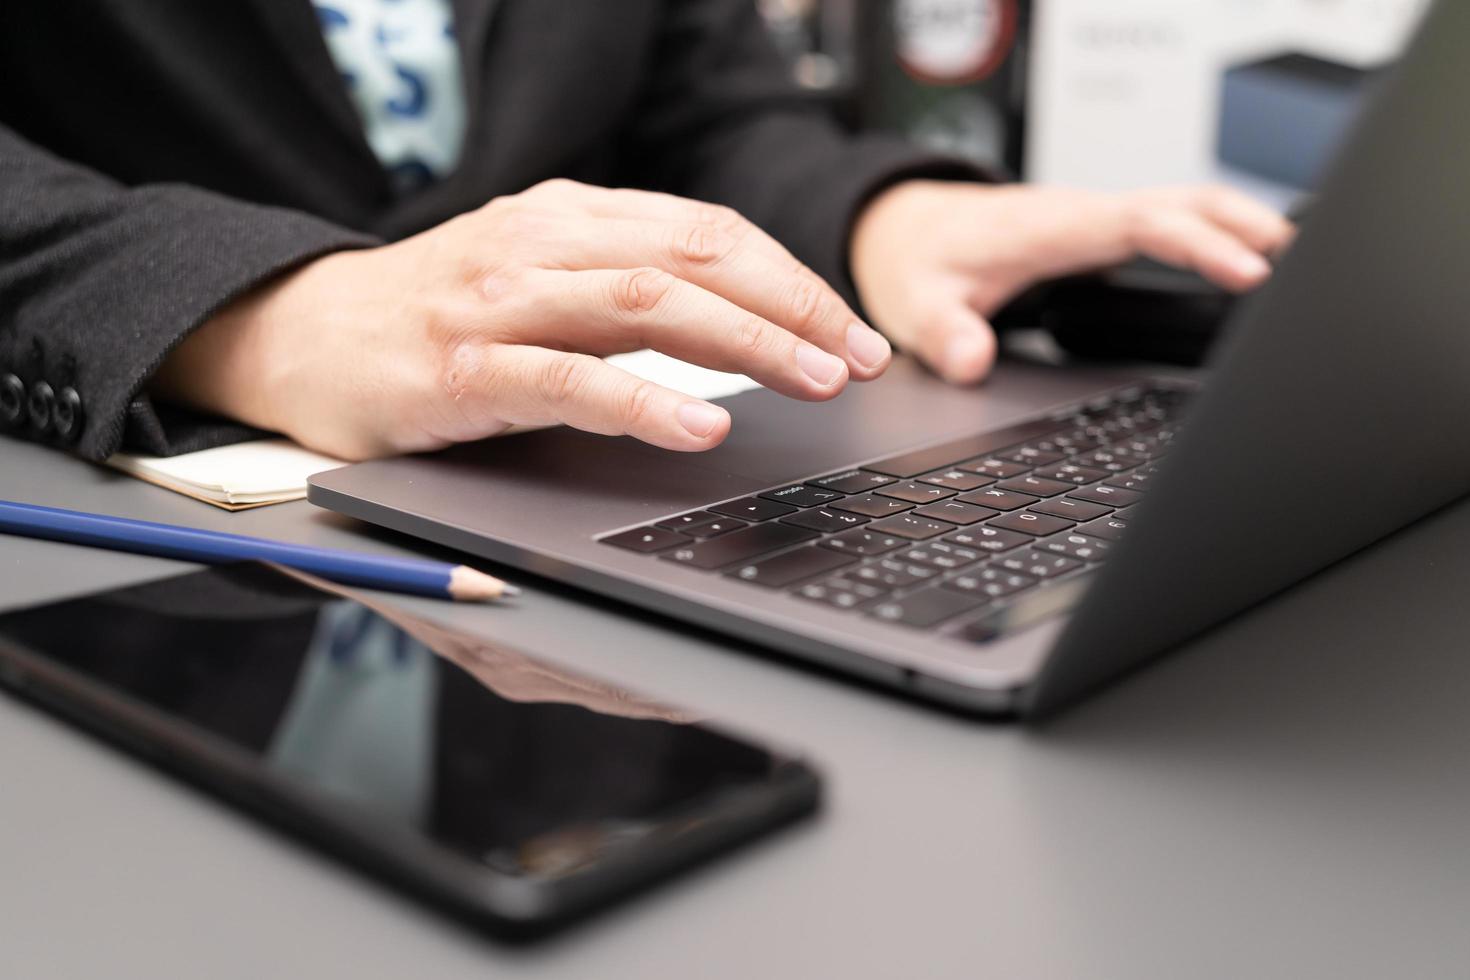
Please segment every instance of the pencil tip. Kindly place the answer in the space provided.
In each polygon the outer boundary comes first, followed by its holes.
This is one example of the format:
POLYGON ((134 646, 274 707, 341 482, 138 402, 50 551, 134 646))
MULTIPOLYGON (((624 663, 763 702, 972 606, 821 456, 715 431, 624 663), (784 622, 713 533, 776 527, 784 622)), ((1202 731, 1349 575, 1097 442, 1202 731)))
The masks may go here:
POLYGON ((521 590, 487 574, 465 566, 457 566, 451 572, 449 592, 454 599, 462 601, 488 601, 518 595, 521 590))

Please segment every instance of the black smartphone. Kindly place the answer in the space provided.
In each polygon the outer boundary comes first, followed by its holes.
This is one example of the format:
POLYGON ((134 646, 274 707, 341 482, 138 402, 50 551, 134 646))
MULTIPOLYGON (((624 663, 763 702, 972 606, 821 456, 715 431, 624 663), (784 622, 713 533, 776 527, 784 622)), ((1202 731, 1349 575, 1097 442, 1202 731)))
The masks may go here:
POLYGON ((242 564, 0 614, 0 680, 5 687, 493 933, 512 938, 535 937, 683 867, 815 810, 819 777, 799 759, 713 727, 683 711, 306 576, 262 564, 242 564))

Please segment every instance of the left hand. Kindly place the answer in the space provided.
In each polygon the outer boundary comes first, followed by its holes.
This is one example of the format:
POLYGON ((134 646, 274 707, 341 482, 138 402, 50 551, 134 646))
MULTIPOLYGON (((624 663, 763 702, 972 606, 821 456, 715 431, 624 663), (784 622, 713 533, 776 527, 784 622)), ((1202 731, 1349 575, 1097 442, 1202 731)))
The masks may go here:
POLYGON ((913 180, 893 187, 876 197, 860 215, 853 232, 849 262, 860 297, 874 325, 949 381, 969 384, 983 379, 993 364, 997 342, 987 319, 1021 292, 1042 281, 1119 264, 1141 255, 1193 269, 1231 291, 1245 291, 1261 284, 1271 273, 1270 258, 1286 246, 1295 232, 1291 223, 1273 210, 1236 191, 1216 186, 1155 189, 1117 194, 1025 185, 992 186, 913 180))

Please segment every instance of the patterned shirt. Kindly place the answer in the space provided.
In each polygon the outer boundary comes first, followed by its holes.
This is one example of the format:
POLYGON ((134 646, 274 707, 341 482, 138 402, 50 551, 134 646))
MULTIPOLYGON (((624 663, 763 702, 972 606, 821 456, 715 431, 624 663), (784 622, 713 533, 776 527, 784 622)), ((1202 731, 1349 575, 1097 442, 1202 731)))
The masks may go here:
POLYGON ((458 163, 463 141, 466 115, 464 89, 450 0, 312 0, 329 50, 363 122, 367 141, 402 193, 410 192, 450 173, 458 163))

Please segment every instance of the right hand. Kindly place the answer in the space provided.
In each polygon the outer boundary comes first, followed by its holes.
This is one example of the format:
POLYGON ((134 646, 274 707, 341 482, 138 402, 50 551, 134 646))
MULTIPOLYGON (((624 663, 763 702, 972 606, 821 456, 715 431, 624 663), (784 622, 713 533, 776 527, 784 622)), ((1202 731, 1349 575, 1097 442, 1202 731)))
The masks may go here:
POLYGON ((718 446, 731 427, 726 410, 637 378, 601 361, 602 355, 648 347, 712 369, 743 373, 781 394, 812 401, 834 398, 851 377, 865 381, 881 374, 892 358, 888 342, 861 321, 830 287, 771 238, 729 209, 656 193, 606 189, 556 179, 508 196, 399 243, 321 257, 233 302, 184 341, 155 376, 153 390, 160 395, 290 436, 310 448, 348 459, 427 450, 497 434, 511 426, 563 423, 592 432, 629 435, 669 450, 696 451, 718 446))

